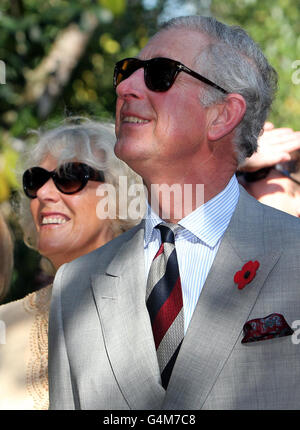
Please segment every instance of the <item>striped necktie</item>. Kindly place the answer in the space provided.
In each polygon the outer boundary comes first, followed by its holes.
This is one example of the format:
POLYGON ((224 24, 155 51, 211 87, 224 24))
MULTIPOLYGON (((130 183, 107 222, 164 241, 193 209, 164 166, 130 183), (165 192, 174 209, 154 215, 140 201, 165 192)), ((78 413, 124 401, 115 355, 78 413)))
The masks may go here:
POLYGON ((184 335, 184 321, 183 304, 181 286, 175 243, 174 235, 179 226, 175 224, 170 224, 164 223, 157 226, 161 233, 162 242, 160 247, 152 262, 149 273, 146 292, 146 302, 150 317, 157 354, 163 387, 167 389, 168 384, 184 335))

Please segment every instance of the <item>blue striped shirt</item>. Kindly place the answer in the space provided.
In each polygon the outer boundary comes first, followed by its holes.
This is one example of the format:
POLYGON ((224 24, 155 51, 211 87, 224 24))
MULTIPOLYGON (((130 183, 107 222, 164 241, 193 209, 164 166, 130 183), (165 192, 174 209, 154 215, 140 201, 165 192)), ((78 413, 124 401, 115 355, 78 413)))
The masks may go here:
MULTIPOLYGON (((184 309, 185 331, 186 332, 202 289, 217 252, 224 233, 229 223, 239 198, 239 187, 235 174, 224 189, 210 200, 185 217, 180 220, 178 224, 183 227, 176 233, 175 242, 182 288, 184 309)), ((145 219, 144 249, 145 251, 145 265, 146 275, 148 276, 151 263, 161 243, 160 232, 154 227, 164 221, 148 206, 147 215, 145 219)))

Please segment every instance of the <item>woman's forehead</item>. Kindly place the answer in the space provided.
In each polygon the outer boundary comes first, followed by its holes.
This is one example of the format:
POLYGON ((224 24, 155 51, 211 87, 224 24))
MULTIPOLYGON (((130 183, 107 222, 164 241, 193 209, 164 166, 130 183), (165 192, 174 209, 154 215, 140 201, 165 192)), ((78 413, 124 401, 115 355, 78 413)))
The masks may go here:
POLYGON ((58 162, 57 158, 54 157, 50 154, 48 154, 40 161, 39 166, 44 168, 48 170, 52 170, 56 169, 59 163, 58 162))

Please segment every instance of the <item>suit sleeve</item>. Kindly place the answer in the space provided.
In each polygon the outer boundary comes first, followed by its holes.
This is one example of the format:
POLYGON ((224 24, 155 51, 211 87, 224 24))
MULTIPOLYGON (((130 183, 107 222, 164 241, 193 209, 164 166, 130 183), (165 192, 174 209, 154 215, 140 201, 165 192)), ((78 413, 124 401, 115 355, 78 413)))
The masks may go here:
POLYGON ((64 333, 61 300, 61 287, 64 267, 61 267, 56 275, 53 287, 49 320, 49 334, 48 347, 49 351, 48 360, 49 397, 50 404, 49 409, 52 410, 71 410, 75 408, 70 368, 67 352, 64 333))

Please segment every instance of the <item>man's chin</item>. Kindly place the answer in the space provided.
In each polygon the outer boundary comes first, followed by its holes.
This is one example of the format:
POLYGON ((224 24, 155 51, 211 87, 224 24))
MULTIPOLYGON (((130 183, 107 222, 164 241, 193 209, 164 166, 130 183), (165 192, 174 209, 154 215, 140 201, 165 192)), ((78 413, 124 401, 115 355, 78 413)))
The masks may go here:
POLYGON ((114 150, 116 156, 123 161, 127 163, 137 161, 142 161, 145 157, 145 153, 142 147, 143 146, 141 142, 140 141, 136 143, 131 140, 122 138, 124 139, 118 139, 115 145, 114 150))

